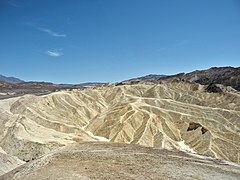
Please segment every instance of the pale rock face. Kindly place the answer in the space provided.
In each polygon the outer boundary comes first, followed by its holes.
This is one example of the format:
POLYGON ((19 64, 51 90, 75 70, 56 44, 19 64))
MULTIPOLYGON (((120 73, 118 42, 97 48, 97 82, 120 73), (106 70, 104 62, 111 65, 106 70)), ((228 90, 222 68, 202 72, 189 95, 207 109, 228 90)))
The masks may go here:
POLYGON ((0 165, 1 163, 0 170, 0 175, 1 175, 10 171, 21 165, 22 165, 26 162, 20 160, 20 159, 14 156, 13 156, 6 154, 6 152, 1 149, 3 148, 0 148, 0 165))
POLYGON ((178 82, 168 82, 170 83, 155 85, 147 85, 141 84, 135 85, 115 86, 87 89, 82 91, 66 92, 62 91, 39 97, 35 96, 26 96, 0 101, 0 146, 7 154, 17 157, 22 160, 27 161, 35 159, 60 147, 77 142, 90 141, 102 141, 119 142, 142 145, 152 147, 180 150, 218 158, 238 163, 240 158, 240 95, 237 93, 206 93, 203 86, 194 83, 178 82))

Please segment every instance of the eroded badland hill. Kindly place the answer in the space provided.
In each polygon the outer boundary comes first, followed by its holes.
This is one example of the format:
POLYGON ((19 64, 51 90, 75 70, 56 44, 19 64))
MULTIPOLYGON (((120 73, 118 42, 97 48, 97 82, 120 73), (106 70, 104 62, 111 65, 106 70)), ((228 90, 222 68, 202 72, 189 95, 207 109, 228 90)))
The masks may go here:
MULTIPOLYGON (((84 142, 105 142, 107 149, 115 145, 106 142, 134 144, 161 149, 173 150, 178 152, 180 157, 181 151, 213 158, 239 163, 240 155, 240 96, 238 91, 219 93, 208 93, 205 86, 199 84, 174 80, 163 84, 154 84, 150 85, 144 84, 99 87, 76 91, 62 91, 43 96, 26 95, 21 97, 0 100, 0 110, 1 124, 0 129, 1 165, 1 175, 21 165, 19 170, 10 172, 3 178, 19 176, 23 178, 34 179, 34 175, 29 172, 38 169, 29 170, 29 166, 44 161, 43 159, 51 156, 50 154, 63 147, 84 142)), ((39 165, 40 171, 47 171, 49 165, 54 168, 56 164, 55 172, 60 171, 65 162, 70 164, 72 159, 65 161, 65 156, 39 165)), ((240 172, 238 165, 224 165, 222 173, 229 177, 237 177, 240 172)), ((162 150, 156 150, 159 154, 150 148, 153 153, 145 156, 160 160, 156 163, 161 163, 162 150)), ((203 163, 206 169, 210 163, 214 169, 222 165, 212 161, 203 163)), ((132 160, 127 148, 127 155, 125 163, 136 163, 137 159, 132 160)), ((165 166, 173 169, 180 165, 172 163, 165 166)), ((138 176, 128 176, 121 176, 127 179, 138 178, 138 176)), ((125 152, 119 145, 121 159, 125 152)), ((107 158, 117 158, 113 151, 107 158)), ((101 153, 95 158, 89 159, 93 164, 99 157, 101 153)), ((187 163, 185 158, 181 157, 179 163, 187 163)), ((108 161, 102 160, 103 166, 99 169, 104 168, 108 161)), ((167 152, 166 157, 166 164, 170 158, 167 152)), ((91 156, 91 152, 86 151, 87 157, 91 156)), ((167 177, 178 178, 165 173, 167 177)), ((143 162, 140 168, 146 168, 143 162)), ((106 174, 102 177, 114 177, 106 174)), ((84 144, 75 146, 81 146, 84 151, 84 144)), ((142 148, 134 145, 134 149, 142 148)), ((182 168, 178 173, 186 171, 182 168)), ((191 172, 189 177, 195 178, 191 172)), ((87 174, 86 178, 94 177, 87 174)), ((129 151, 134 152, 130 146, 129 151)), ((187 165, 192 167, 192 162, 187 165)), ((198 164, 194 162, 194 168, 198 164)), ((73 165, 77 162, 75 158, 73 165)), ((179 157, 174 160, 179 161, 179 157)), ((137 168, 135 164, 132 168, 137 168)), ((156 174, 165 172, 160 171, 156 174)), ((69 164, 65 166, 70 168, 69 164)), ((197 177, 201 177, 198 173, 197 177)))

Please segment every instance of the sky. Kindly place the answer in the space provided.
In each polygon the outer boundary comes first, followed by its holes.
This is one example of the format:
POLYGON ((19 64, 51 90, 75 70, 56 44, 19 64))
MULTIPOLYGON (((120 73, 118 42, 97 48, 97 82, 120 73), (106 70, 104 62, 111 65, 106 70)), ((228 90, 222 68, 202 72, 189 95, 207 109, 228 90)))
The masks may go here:
POLYGON ((208 68, 215 66, 240 66, 240 0, 0 0, 0 74, 17 77, 27 81, 44 81, 58 83, 108 82, 117 82, 128 79, 149 74, 173 74, 208 68))

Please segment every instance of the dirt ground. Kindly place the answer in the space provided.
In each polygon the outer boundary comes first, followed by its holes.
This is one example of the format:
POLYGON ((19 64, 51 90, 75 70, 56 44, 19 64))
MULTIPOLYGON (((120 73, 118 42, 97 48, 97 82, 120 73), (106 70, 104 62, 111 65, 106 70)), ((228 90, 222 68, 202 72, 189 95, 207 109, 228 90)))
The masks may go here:
POLYGON ((139 179, 164 179, 213 179, 228 179, 228 180, 240 178, 240 169, 239 165, 233 164, 229 164, 225 161, 193 155, 183 152, 166 150, 127 144, 94 142, 89 142, 87 143, 73 144, 44 156, 41 158, 25 164, 0 177, 1 180, 18 179, 26 180, 39 179, 72 179, 70 180, 79 179, 85 180, 94 179, 122 179, 126 180, 139 179))

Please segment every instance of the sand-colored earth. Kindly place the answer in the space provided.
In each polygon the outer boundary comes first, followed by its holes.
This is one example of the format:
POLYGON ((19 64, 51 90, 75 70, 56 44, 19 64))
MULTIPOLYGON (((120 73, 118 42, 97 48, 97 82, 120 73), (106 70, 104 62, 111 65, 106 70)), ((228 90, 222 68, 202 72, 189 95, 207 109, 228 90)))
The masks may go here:
POLYGON ((22 97, 9 99, 0 101, 0 148, 10 156, 26 162, 31 161, 61 147, 78 142, 89 141, 96 141, 115 142, 131 144, 137 144, 150 147, 179 150, 195 153, 202 155, 239 163, 240 155, 240 95, 237 93, 206 93, 203 86, 198 84, 176 81, 163 84, 153 85, 140 84, 136 85, 112 86, 88 89, 80 91, 62 91, 43 96, 26 95, 22 97))
POLYGON ((224 179, 231 180, 237 180, 240 176, 240 165, 228 164, 224 161, 188 154, 183 152, 149 148, 136 145, 130 145, 114 143, 102 143, 96 142, 94 143, 87 143, 71 145, 49 154, 37 160, 25 164, 4 175, 0 179, 4 180, 17 179, 22 180, 45 179, 87 180, 94 179, 110 179, 129 180, 138 179, 143 180, 147 179, 162 180, 174 179, 181 180, 198 179, 209 180, 207 179, 218 180, 224 179))

